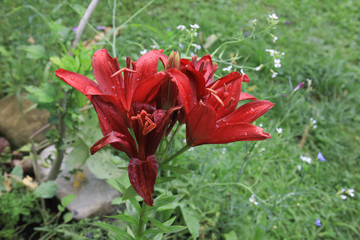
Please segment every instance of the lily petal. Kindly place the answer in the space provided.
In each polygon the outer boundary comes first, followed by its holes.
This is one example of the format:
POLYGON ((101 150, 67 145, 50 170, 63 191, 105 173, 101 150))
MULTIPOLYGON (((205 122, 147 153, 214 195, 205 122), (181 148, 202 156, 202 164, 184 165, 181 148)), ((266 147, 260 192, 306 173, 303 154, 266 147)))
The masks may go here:
POLYGON ((139 83, 143 81, 149 77, 157 72, 159 59, 163 51, 164 50, 151 50, 145 54, 140 57, 135 63, 136 69, 136 74, 135 72, 133 76, 135 83, 139 83))
POLYGON ((255 100, 255 101, 247 103, 241 106, 233 112, 218 121, 222 122, 233 123, 240 122, 251 123, 257 119, 273 107, 275 104, 269 101, 265 100, 255 100))
POLYGON ((92 64, 93 68, 93 72, 96 80, 100 88, 105 94, 112 95, 118 94, 122 95, 123 91, 121 88, 120 82, 123 82, 121 74, 111 77, 113 74, 119 70, 119 68, 117 60, 111 57, 106 49, 100 49, 94 53, 92 64))
POLYGON ((147 80, 140 83, 135 90, 133 96, 132 102, 144 102, 149 103, 154 100, 158 92, 160 87, 163 80, 166 79, 166 74, 163 72, 158 72, 151 77, 147 79, 147 80))
POLYGON ((247 93, 243 92, 240 93, 239 101, 246 100, 257 100, 257 98, 247 93))
POLYGON ((271 138, 270 134, 264 133, 262 128, 256 126, 248 123, 235 123, 231 124, 227 124, 219 127, 212 133, 210 137, 206 139, 202 139, 196 142, 196 145, 207 144, 223 144, 238 141, 257 141, 266 139, 271 138))
POLYGON ((94 81, 80 74, 62 69, 58 69, 55 73, 55 75, 65 82, 79 91, 86 96, 89 100, 91 99, 91 95, 102 95, 103 93, 98 86, 94 81))
POLYGON ((190 102, 191 98, 190 91, 191 93, 190 83, 188 77, 178 69, 173 68, 166 72, 170 75, 172 81, 176 84, 179 91, 180 99, 181 104, 183 105, 186 112, 189 112, 190 110, 190 102))
POLYGON ((200 102, 196 104, 187 116, 186 123, 186 136, 188 145, 195 146, 199 140, 206 139, 210 137, 215 127, 216 121, 216 114, 213 108, 209 106, 204 105, 204 103, 200 102))
POLYGON ((128 137, 123 134, 116 132, 113 131, 99 140, 91 147, 90 151, 92 155, 104 147, 109 144, 116 149, 125 153, 131 158, 131 157, 135 156, 135 151, 129 142, 130 142, 128 138, 128 137))
POLYGON ((154 191, 154 187, 158 171, 158 163, 156 159, 153 155, 149 155, 146 160, 141 160, 137 158, 132 158, 129 163, 128 169, 129 179, 131 184, 137 193, 143 198, 145 203, 150 206, 153 206, 153 199, 152 195, 154 191))

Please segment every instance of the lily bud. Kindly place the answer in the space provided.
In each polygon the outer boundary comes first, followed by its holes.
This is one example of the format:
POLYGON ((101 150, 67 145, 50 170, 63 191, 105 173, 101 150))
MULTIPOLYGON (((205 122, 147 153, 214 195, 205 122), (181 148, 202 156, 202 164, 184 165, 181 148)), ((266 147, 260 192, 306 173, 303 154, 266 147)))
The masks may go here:
POLYGON ((180 56, 178 52, 176 51, 172 51, 166 63, 165 67, 165 71, 167 71, 172 68, 180 69, 180 56))

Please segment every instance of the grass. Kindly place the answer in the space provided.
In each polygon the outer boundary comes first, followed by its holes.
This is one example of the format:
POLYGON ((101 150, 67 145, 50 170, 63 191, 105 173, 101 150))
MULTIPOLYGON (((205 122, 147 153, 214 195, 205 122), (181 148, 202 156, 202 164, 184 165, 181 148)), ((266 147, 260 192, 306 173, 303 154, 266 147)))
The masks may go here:
MULTIPOLYGON (((166 47, 176 40, 176 26, 197 23, 201 28, 203 43, 210 34, 216 34, 219 39, 208 51, 212 52, 224 41, 251 31, 251 20, 256 18, 259 24, 266 22, 268 14, 275 12, 280 19, 276 29, 271 32, 279 38, 274 45, 269 34, 261 34, 253 40, 249 40, 227 47, 223 55, 225 59, 238 52, 242 57, 237 64, 254 67, 265 64, 261 71, 246 71, 252 81, 243 88, 260 99, 267 99, 277 103, 274 108, 256 122, 274 137, 264 142, 257 142, 254 148, 249 152, 254 143, 233 143, 225 145, 200 146, 175 160, 174 164, 193 170, 191 174, 182 176, 180 180, 170 184, 173 190, 186 195, 182 202, 200 216, 200 239, 360 239, 360 221, 358 215, 359 203, 358 198, 360 171, 358 167, 360 137, 359 75, 359 35, 358 31, 360 3, 356 1, 299 1, 271 0, 239 1, 219 0, 194 2, 161 0, 156 1, 130 22, 117 38, 116 48, 119 57, 127 56, 138 57, 143 48, 149 49, 154 42, 166 47), (285 51, 278 77, 273 79, 269 70, 273 65, 265 48, 285 51), (342 200, 337 193, 341 188, 355 188, 355 197, 342 200), (311 128, 301 149, 299 145, 311 118, 317 120, 317 129, 311 128), (312 80, 311 86, 300 90, 291 96, 293 88, 308 78, 312 80), (311 156, 311 164, 300 161, 300 155, 311 156), (317 152, 322 152, 327 161, 319 162, 316 158, 317 152), (253 204, 248 200, 253 193, 259 205, 253 204), (314 226, 317 218, 321 220, 322 227, 314 226), (278 127, 283 129, 282 135, 275 132, 278 127), (302 166, 302 170, 298 171, 298 165, 302 166)), ((56 50, 46 41, 46 24, 35 14, 28 9, 23 9, 1 20, 12 24, 17 30, 11 34, 10 44, 2 33, 2 45, 8 50, 13 52, 27 41, 30 34, 47 49, 56 50), (14 20, 25 13, 24 25, 17 26, 14 20), (24 34, 20 28, 26 25, 32 27, 24 34)), ((62 17, 64 26, 73 27, 80 17, 66 4, 59 4, 55 12, 53 4, 46 1, 37 1, 43 3, 39 10, 54 20, 62 17)), ((112 1, 102 1, 91 19, 90 24, 112 26, 112 1)), ((117 25, 121 24, 146 3, 145 1, 122 1, 117 12, 117 25)), ((38 83, 35 79, 43 74, 41 68, 34 71, 18 70, 14 73, 25 71, 28 80, 22 84, 38 83)), ((8 84, 13 77, 6 69, 0 68, 1 72, 8 80, 2 80, 2 86, 10 88, 8 84)), ((16 60, 24 63, 25 55, 9 56, 8 64, 16 66, 16 60)), ((175 239, 189 239, 189 233, 175 235, 175 239)), ((92 38, 94 33, 87 28, 83 38, 92 38)), ((77 7, 86 7, 86 1, 81 1, 77 7)), ((26 60, 32 62, 45 64, 39 60, 26 60)), ((3 7, 3 12, 9 12, 9 8, 3 7)), ((11 90, 2 92, 7 95, 11 90)), ((110 50, 110 45, 104 45, 110 50)))

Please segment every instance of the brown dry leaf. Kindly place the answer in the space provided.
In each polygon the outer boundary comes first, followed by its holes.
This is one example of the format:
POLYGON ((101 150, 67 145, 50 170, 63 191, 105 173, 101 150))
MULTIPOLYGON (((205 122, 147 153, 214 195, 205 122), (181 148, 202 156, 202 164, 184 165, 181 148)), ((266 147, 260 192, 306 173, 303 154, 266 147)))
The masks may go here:
POLYGON ((95 36, 94 38, 89 40, 83 41, 83 46, 87 49, 91 49, 93 44, 95 44, 99 42, 105 37, 106 33, 110 31, 113 28, 111 27, 105 27, 107 28, 103 31, 96 35, 95 36))
POLYGON ((3 183, 4 187, 7 192, 10 192, 12 190, 12 186, 10 178, 10 175, 5 173, 4 176, 5 179, 3 183))
POLYGON ((77 172, 74 176, 73 186, 75 189, 76 191, 77 189, 80 185, 86 178, 86 174, 83 172, 77 172))
MULTIPOLYGON (((235 57, 234 53, 230 53, 230 59, 233 59, 235 57)), ((237 65, 237 62, 234 60, 232 60, 231 63, 235 65, 237 65)))
POLYGON ((34 38, 31 36, 26 40, 30 43, 32 44, 36 43, 35 42, 34 38))
POLYGON ((255 90, 257 87, 257 85, 253 85, 253 86, 247 88, 247 92, 251 92, 255 90))
POLYGON ((28 175, 26 177, 22 179, 22 183, 27 186, 33 189, 37 188, 38 186, 38 185, 33 179, 33 178, 28 175))

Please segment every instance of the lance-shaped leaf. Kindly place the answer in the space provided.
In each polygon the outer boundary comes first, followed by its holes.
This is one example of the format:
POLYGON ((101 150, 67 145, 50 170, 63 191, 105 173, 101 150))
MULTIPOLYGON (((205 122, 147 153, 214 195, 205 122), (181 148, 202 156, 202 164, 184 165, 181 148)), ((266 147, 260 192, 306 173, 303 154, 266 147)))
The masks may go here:
POLYGON ((149 155, 146 160, 141 160, 137 158, 132 158, 129 163, 128 171, 130 183, 134 188, 137 193, 142 197, 147 205, 152 206, 153 204, 153 199, 152 195, 154 191, 154 187, 157 175, 158 169, 158 164, 156 159, 153 155, 149 155))

